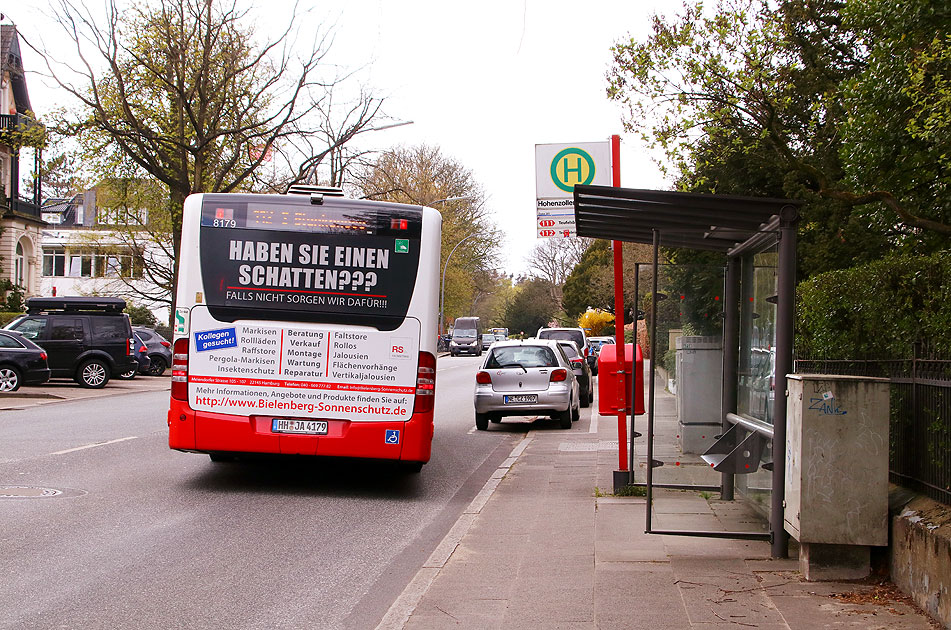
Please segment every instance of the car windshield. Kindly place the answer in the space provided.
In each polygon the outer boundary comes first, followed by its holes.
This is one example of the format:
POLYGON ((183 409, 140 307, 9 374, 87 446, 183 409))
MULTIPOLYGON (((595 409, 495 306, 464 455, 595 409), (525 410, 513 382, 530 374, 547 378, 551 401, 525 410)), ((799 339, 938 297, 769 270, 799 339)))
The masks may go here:
POLYGON ((475 337, 478 332, 474 329, 461 329, 453 331, 453 337, 475 337))
POLYGON ((486 363, 486 368, 493 369, 509 367, 535 368, 542 367, 557 367, 558 363, 554 354, 550 348, 542 346, 509 346, 511 347, 495 348, 486 363))

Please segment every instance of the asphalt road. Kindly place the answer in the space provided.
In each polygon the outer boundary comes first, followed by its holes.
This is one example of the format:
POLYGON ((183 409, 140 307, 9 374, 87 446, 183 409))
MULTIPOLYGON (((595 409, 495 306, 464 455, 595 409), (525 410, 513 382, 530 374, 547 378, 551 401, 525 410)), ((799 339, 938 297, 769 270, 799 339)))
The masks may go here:
POLYGON ((437 373, 436 428, 432 459, 419 475, 396 472, 391 466, 364 462, 309 459, 212 464, 206 456, 169 451, 166 430, 167 389, 147 391, 124 384, 109 385, 101 397, 68 400, 22 399, 0 411, 0 484, 7 494, 37 495, 47 488, 57 496, 0 497, 0 628, 373 628, 493 471, 532 424, 502 424, 487 432, 475 432, 471 399, 474 375, 480 358, 440 358, 437 373))

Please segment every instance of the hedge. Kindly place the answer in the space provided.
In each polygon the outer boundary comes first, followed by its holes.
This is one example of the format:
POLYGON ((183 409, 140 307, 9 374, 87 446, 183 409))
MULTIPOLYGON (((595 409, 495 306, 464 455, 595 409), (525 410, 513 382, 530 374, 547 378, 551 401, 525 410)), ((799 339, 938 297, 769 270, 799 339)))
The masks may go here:
POLYGON ((886 359, 902 359, 911 357, 915 343, 920 342, 936 354, 951 356, 951 252, 947 251, 928 256, 891 255, 881 260, 850 269, 829 272, 812 277, 799 285, 797 299, 796 353, 798 358, 851 359, 869 358, 886 359))

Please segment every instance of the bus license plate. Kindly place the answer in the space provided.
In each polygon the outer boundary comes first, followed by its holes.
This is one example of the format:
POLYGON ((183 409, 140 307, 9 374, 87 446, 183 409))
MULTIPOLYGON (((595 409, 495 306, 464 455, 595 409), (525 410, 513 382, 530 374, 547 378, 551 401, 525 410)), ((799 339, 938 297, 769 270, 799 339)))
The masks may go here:
POLYGON ((537 394, 521 394, 519 395, 508 395, 504 396, 504 404, 515 403, 537 403, 537 394))
POLYGON ((283 419, 274 418, 272 421, 272 433, 286 433, 316 435, 326 435, 328 432, 328 421, 303 420, 283 419))

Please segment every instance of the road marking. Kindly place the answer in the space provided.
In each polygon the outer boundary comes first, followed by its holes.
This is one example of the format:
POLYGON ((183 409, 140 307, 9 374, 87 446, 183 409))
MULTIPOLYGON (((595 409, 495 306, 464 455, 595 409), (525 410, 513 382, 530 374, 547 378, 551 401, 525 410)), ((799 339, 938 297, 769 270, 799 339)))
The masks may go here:
POLYGON ((131 436, 112 440, 94 443, 51 453, 49 455, 61 455, 97 447, 118 443, 135 439, 137 439, 137 436, 131 436))
POLYGON ((497 469, 462 514, 404 590, 387 611, 376 630, 401 630, 404 626, 463 538, 500 483, 504 475, 532 441, 532 437, 525 437, 521 441, 497 469))

